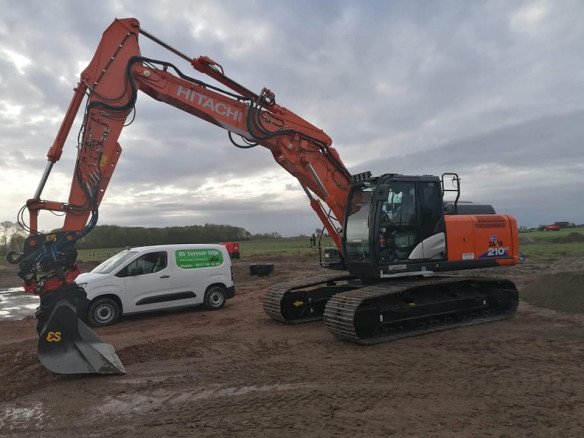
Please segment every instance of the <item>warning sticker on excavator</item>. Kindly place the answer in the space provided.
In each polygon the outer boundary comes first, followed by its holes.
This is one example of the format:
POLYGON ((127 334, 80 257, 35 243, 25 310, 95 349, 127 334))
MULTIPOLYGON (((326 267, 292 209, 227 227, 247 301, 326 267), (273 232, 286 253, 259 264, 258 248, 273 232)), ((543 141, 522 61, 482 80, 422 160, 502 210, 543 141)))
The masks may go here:
POLYGON ((480 258, 500 257, 504 257, 509 256, 509 248, 504 246, 504 242, 498 239, 497 235, 491 235, 489 238, 489 247, 487 251, 480 256, 480 258))
POLYGON ((100 169, 106 168, 105 167, 108 161, 108 157, 106 155, 102 155, 100 161, 99 165, 100 169))
POLYGON ((213 267, 223 265, 223 255, 220 250, 212 249, 196 249, 190 250, 177 250, 175 253, 177 266, 184 269, 191 269, 213 267))

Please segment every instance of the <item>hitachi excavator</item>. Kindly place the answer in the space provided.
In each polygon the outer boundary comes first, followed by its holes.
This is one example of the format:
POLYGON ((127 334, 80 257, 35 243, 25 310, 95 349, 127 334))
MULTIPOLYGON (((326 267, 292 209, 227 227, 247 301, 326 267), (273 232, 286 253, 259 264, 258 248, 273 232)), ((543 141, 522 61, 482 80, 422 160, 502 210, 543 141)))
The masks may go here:
POLYGON ((460 180, 456 174, 413 176, 390 173, 374 177, 368 172, 353 175, 347 170, 327 134, 276 102, 274 93, 264 88, 258 95, 225 75, 223 67, 208 57, 190 58, 141 28, 137 19, 116 19, 104 33, 92 60, 82 74, 55 140, 47 153, 48 161, 37 190, 18 215, 22 224, 25 209, 29 210, 28 236, 22 254, 10 253, 7 260, 18 265, 27 292, 41 296, 37 313, 38 353, 41 364, 54 373, 124 373, 124 369, 113 347, 101 341, 83 322, 89 303, 83 289, 74 282, 78 272, 75 243, 93 229, 98 219, 98 209, 122 150, 117 140, 135 106, 138 90, 226 130, 232 143, 239 148, 266 147, 280 166, 296 177, 342 257, 331 267, 344 270, 271 287, 263 302, 265 313, 277 321, 296 323, 324 318, 326 327, 339 338, 363 344, 371 344, 450 328, 508 318, 515 312, 519 295, 512 281, 475 276, 445 275, 441 272, 510 265, 518 263, 518 227, 513 216, 495 213, 492 207, 459 202, 460 180), (77 157, 68 203, 43 200, 41 195, 52 168, 61 157, 63 146, 84 100, 82 124, 78 138, 77 157), (161 45, 222 85, 216 86, 188 76, 171 63, 141 56, 138 40, 141 35, 161 45), (39 233, 38 214, 43 210, 65 213, 64 225, 59 232, 39 233), (454 202, 444 202, 444 193, 453 191, 454 202))

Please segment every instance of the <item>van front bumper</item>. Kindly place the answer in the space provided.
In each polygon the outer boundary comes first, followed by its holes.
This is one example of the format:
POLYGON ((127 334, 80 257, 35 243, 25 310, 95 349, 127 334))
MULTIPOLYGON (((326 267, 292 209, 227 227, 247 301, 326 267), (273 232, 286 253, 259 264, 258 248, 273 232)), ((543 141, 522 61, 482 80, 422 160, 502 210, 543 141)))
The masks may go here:
POLYGON ((227 299, 232 298, 234 297, 235 293, 235 286, 230 286, 232 287, 228 287, 226 291, 226 295, 227 299))

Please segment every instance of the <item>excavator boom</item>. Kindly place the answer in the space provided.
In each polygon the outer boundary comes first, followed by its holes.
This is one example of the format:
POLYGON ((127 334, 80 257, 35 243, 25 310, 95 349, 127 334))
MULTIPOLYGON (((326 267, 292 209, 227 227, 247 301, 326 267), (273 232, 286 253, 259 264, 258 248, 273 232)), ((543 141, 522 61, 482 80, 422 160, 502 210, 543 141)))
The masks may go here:
POLYGON ((208 57, 190 58, 141 28, 137 19, 115 19, 105 31, 90 63, 83 72, 55 140, 47 154, 48 161, 35 195, 25 203, 30 215, 29 232, 22 254, 9 253, 8 260, 19 265, 19 274, 25 282, 25 291, 41 296, 41 309, 38 313, 39 356, 44 365, 52 371, 70 374, 93 372, 99 373, 124 372, 113 348, 101 342, 81 320, 73 322, 76 311, 83 319, 88 302, 82 298, 83 290, 74 283, 79 271, 76 261, 75 242, 91 231, 98 221, 98 209, 122 152, 118 139, 135 107, 138 90, 228 131, 230 140, 237 146, 247 148, 259 145, 268 149, 278 164, 298 179, 316 213, 340 250, 341 236, 338 224, 343 222, 351 177, 332 144, 331 138, 321 130, 286 108, 277 104, 274 93, 265 88, 258 95, 225 75, 222 67, 208 57), (85 99, 75 170, 67 203, 42 199, 42 193, 55 163, 59 161, 74 121, 85 99), (225 89, 188 76, 172 63, 142 56, 139 45, 140 34, 161 45, 176 55, 190 62, 193 68, 219 82, 225 89), (44 234, 39 232, 38 213, 44 210, 64 213, 64 224, 59 232, 44 234), (67 361, 68 366, 56 366, 67 361), (238 144, 233 136, 241 138, 238 144))
MULTIPOLYGON (((140 28, 137 19, 116 20, 104 33, 93 59, 82 74, 66 115, 53 145, 49 150, 47 168, 35 195, 27 204, 31 216, 30 225, 34 234, 38 229, 37 217, 40 209, 66 212, 64 231, 78 231, 84 228, 90 215, 94 213, 104 194, 121 152, 118 140, 128 117, 133 110, 139 90, 162 102, 169 104, 228 131, 231 137, 234 133, 248 142, 243 146, 260 145, 269 149, 277 163, 298 179, 312 201, 315 195, 327 204, 336 222, 343 223, 347 194, 350 189, 351 176, 334 148, 330 137, 321 130, 289 110, 276 103, 274 94, 267 88, 256 94, 224 75, 222 67, 207 57, 190 58, 140 28), (59 160, 65 142, 85 94, 87 98, 76 170, 68 203, 45 201, 39 198, 54 162, 59 160), (141 33, 183 58, 190 60, 193 67, 231 89, 225 90, 186 75, 171 63, 142 57, 137 40, 141 33)), ((338 228, 333 225, 320 202, 311 202, 313 208, 322 210, 318 215, 339 248, 341 240, 338 228)))

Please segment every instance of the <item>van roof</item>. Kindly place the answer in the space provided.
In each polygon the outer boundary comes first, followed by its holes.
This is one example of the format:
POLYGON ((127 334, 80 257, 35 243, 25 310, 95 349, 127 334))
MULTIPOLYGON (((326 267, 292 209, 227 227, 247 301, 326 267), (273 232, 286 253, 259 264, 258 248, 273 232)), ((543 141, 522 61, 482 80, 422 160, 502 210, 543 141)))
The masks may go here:
POLYGON ((137 250, 142 251, 144 250, 149 251, 161 250, 165 250, 196 249, 212 249, 225 250, 225 246, 218 244, 209 243, 207 244, 175 244, 161 245, 157 245, 138 247, 132 247, 128 249, 133 250, 137 250))

